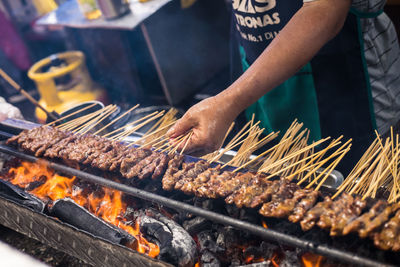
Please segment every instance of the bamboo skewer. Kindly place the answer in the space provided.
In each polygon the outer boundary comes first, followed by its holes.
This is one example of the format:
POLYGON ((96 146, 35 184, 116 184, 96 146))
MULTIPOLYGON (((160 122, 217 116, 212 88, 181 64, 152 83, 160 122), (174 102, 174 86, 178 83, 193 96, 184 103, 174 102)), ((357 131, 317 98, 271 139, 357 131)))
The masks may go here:
MULTIPOLYGON (((381 139, 376 129, 375 132, 375 133, 379 142, 379 143, 381 146, 381 147, 383 146, 382 143, 381 139)), ((389 162, 389 160, 386 154, 384 154, 384 156, 387 161, 388 164, 389 162)), ((392 158, 393 156, 393 146, 391 146, 392 148, 392 158)), ((393 175, 393 171, 391 170, 392 171, 392 175, 393 175)))
MULTIPOLYGON (((375 191, 376 193, 376 189, 379 185, 379 182, 381 182, 381 179, 385 177, 390 168, 390 166, 388 166, 382 173, 369 188, 368 190, 363 196, 362 200, 366 200, 364 199, 370 196, 368 195, 372 193, 375 191)), ((390 161, 390 164, 392 164, 397 157, 399 153, 398 151, 396 154, 397 156, 390 161)))
POLYGON ((282 158, 282 159, 275 162, 271 164, 270 168, 275 167, 281 165, 286 161, 294 157, 299 154, 303 153, 308 150, 330 139, 330 137, 328 137, 323 139, 322 139, 312 144, 307 146, 292 154, 287 156, 287 157, 282 158))
POLYGON ((109 105, 105 107, 104 107, 93 112, 85 115, 81 117, 76 118, 70 121, 68 121, 56 127, 60 128, 70 127, 74 125, 77 126, 90 120, 99 114, 109 109, 113 105, 109 105))
POLYGON ((98 134, 116 122, 134 110, 141 105, 137 104, 125 112, 121 115, 117 117, 117 118, 113 120, 109 123, 94 133, 94 135, 98 134))
POLYGON ((259 138, 259 137, 264 131, 264 129, 259 129, 261 128, 257 127, 252 130, 251 130, 238 150, 236 155, 233 157, 231 165, 235 166, 239 166, 245 163, 246 161, 250 156, 253 150, 249 149, 252 148, 254 144, 258 144, 259 138))
MULTIPOLYGON (((207 162, 211 163, 219 159, 223 154, 232 149, 243 143, 246 140, 242 138, 258 125, 260 122, 259 120, 257 123, 252 126, 247 130, 244 133, 238 132, 242 134, 240 136, 236 135, 220 153, 219 151, 219 154, 207 162), (241 139, 243 140, 239 141, 237 141, 241 139)), ((244 126, 242 130, 245 128, 244 126)))
POLYGON ((331 148, 338 145, 340 143, 338 142, 332 142, 331 145, 330 145, 325 149, 315 153, 314 155, 312 152, 312 154, 286 167, 274 173, 269 175, 266 179, 272 178, 272 177, 277 175, 284 171, 293 167, 294 166, 313 158, 317 158, 317 156, 324 154, 331 148))
POLYGON ((153 132, 155 129, 159 130, 161 130, 156 128, 158 127, 164 127, 165 124, 169 124, 173 122, 176 122, 176 117, 175 117, 178 112, 179 111, 174 108, 171 108, 166 114, 149 129, 144 135, 145 136, 149 136, 149 134, 153 132))
POLYGON ((83 128, 80 132, 79 130, 78 133, 85 134, 86 133, 95 127, 105 119, 108 117, 117 110, 117 109, 116 105, 109 110, 104 113, 99 115, 97 118, 93 119, 93 121, 88 122, 88 126, 87 128, 83 128))
POLYGON ((222 148, 225 141, 229 134, 232 130, 235 124, 235 122, 232 122, 230 126, 225 134, 225 135, 221 143, 221 144, 217 150, 202 157, 203 159, 208 161, 212 159, 217 156, 220 152, 221 148, 222 148))
POLYGON ((368 197, 375 198, 379 190, 389 192, 387 200, 391 203, 397 200, 397 196, 399 193, 399 187, 398 178, 400 173, 398 172, 399 156, 398 135, 396 135, 396 143, 394 139, 393 129, 391 127, 390 137, 386 138, 385 145, 376 131, 376 138, 367 150, 344 182, 333 197, 335 197, 345 190, 351 194, 355 193, 362 195, 364 199, 368 197))
MULTIPOLYGON (((133 133, 147 124, 163 115, 163 112, 157 114, 156 115, 149 118, 143 122, 139 124, 134 126, 134 127, 114 136, 113 136, 108 139, 115 140, 120 140, 129 135, 133 133)), ((139 121, 138 119, 137 121, 139 121)))
POLYGON ((179 147, 184 143, 187 138, 188 135, 185 135, 178 144, 173 147, 172 148, 169 152, 168 154, 172 154, 176 152, 178 148, 179 147))
POLYGON ((186 148, 192 135, 193 135, 193 132, 190 132, 187 138, 186 142, 184 146, 180 152, 180 155, 182 155, 186 148))
MULTIPOLYGON (((338 189, 336 193, 332 196, 332 199, 336 198, 339 194, 348 188, 352 188, 350 186, 355 183, 355 177, 356 179, 368 164, 369 168, 366 172, 368 173, 376 166, 375 163, 369 165, 370 163, 381 150, 381 148, 378 148, 369 158, 365 157, 365 162, 357 169, 358 170, 354 169, 353 170, 348 177, 344 182, 338 189)), ((363 155, 367 155, 373 151, 372 148, 376 146, 371 146, 369 151, 368 151, 363 155)), ((363 181, 364 177, 368 177, 364 175, 365 176, 362 176, 359 182, 360 183, 364 182, 363 181)), ((353 194, 355 189, 356 191, 356 186, 348 193, 353 194)))
POLYGON ((296 119, 288 129, 285 133, 281 140, 278 144, 277 148, 270 154, 264 162, 259 169, 260 171, 265 172, 271 171, 272 172, 277 171, 273 169, 275 167, 270 167, 272 163, 273 163, 281 159, 294 152, 299 142, 303 136, 307 129, 303 130, 298 136, 297 133, 299 132, 303 125, 302 123, 298 124, 296 119))
MULTIPOLYGON (((158 129, 153 132, 152 132, 146 136, 144 136, 137 140, 132 143, 133 144, 137 144, 144 140, 148 137, 156 134, 166 129, 176 123, 175 122, 175 121, 164 126, 159 129, 158 129)), ((141 145, 142 146, 144 147, 147 146, 152 143, 160 139, 161 138, 165 138, 165 136, 163 135, 160 136, 146 143, 141 145)))
POLYGON ((31 102, 37 107, 41 109, 47 116, 54 120, 56 120, 58 119, 55 115, 48 111, 41 105, 27 92, 18 84, 5 72, 0 67, 0 75, 13 87, 20 93, 23 95, 31 102))
POLYGON ((90 105, 80 109, 72 113, 62 117, 45 125, 46 126, 50 126, 56 123, 64 120, 68 118, 81 112, 91 108, 92 107, 96 105, 96 103, 94 103, 90 105))
MULTIPOLYGON (((242 139, 241 141, 237 142, 233 142, 230 146, 226 146, 219 154, 207 162, 211 163, 217 160, 224 154, 228 151, 231 150, 236 147, 243 143, 247 139, 242 139)), ((239 140, 245 136, 252 128, 246 131, 246 132, 242 134, 240 138, 236 139, 239 140)), ((258 122, 252 127, 256 127, 259 122, 258 122)), ((259 130, 262 131, 263 131, 263 129, 259 130)))
POLYGON ((101 118, 105 115, 107 115, 112 109, 113 111, 115 107, 116 108, 114 105, 110 105, 100 111, 98 114, 89 120, 88 120, 83 123, 78 127, 74 128, 74 132, 79 133, 84 130, 84 129, 90 125, 94 124, 95 123, 101 118))
POLYGON ((157 111, 154 112, 143 117, 139 119, 129 123, 111 132, 104 135, 102 136, 106 138, 113 135, 114 134, 121 131, 123 132, 125 128, 132 126, 144 120, 145 120, 150 117, 155 116, 160 113, 157 111))
POLYGON ((253 159, 249 161, 243 165, 235 169, 233 172, 236 172, 243 168, 247 167, 249 165, 262 157, 268 153, 274 150, 279 144, 278 144, 274 146, 260 154, 253 159))
MULTIPOLYGON (((311 155, 309 156, 308 157, 305 153, 303 158, 309 158, 308 162, 304 161, 304 163, 301 168, 299 167, 289 175, 285 178, 291 181, 297 176, 297 180, 307 179, 307 177, 304 178, 305 173, 308 172, 314 173, 316 172, 311 170, 316 170, 316 165, 318 165, 318 163, 327 152, 332 148, 340 144, 343 136, 340 136, 340 137, 331 141, 329 145, 324 149, 320 151, 319 151, 314 154, 314 147, 310 150, 305 151, 311 155)), ((311 179, 311 176, 307 176, 310 177, 311 179)))
MULTIPOLYGON (((255 115, 254 113, 251 120, 245 124, 242 128, 228 143, 225 148, 228 147, 228 149, 223 149, 225 150, 221 151, 218 150, 209 154, 204 156, 203 158, 207 160, 208 162, 212 162, 219 159, 227 151, 229 151, 230 147, 235 143, 238 138, 247 128, 250 124, 250 128, 253 124, 255 115)), ((225 138, 227 137, 232 127, 232 130, 235 123, 233 122, 230 127, 228 131, 225 136, 225 138)))
MULTIPOLYGON (((247 153, 251 155, 252 153, 253 152, 266 144, 276 138, 279 134, 279 132, 276 133, 272 132, 266 136, 262 139, 252 145, 246 149, 240 152, 239 150, 238 153, 236 156, 242 157, 243 156, 247 154, 247 153)), ((228 165, 233 165, 234 159, 231 160, 222 166, 222 168, 228 165)), ((242 164, 237 164, 240 165, 241 165, 245 163, 244 161, 242 164)))
POLYGON ((103 112, 108 110, 110 107, 111 106, 106 106, 108 107, 103 108, 84 116, 79 118, 77 118, 71 121, 58 126, 56 127, 62 130, 68 130, 72 131, 74 129, 78 128, 78 127, 83 125, 84 126, 87 122, 91 120, 103 112))
POLYGON ((323 164, 324 164, 342 152, 342 151, 351 141, 351 139, 350 139, 334 152, 323 160, 317 163, 318 164, 314 167, 313 171, 308 172, 297 184, 300 185, 310 176, 323 166, 323 164))
POLYGON ((183 135, 181 135, 174 139, 175 143, 175 144, 168 143, 161 147, 168 146, 163 150, 160 152, 165 152, 169 150, 174 148, 175 146, 179 145, 179 144, 185 137, 184 133, 183 135))
MULTIPOLYGON (((318 191, 323 184, 324 184, 326 180, 329 176, 346 154, 350 151, 351 145, 352 144, 350 144, 347 149, 343 150, 340 156, 326 168, 325 175, 324 177, 315 189, 315 191, 318 191)), ((308 188, 312 186, 313 182, 312 182, 305 188, 308 188)), ((319 177, 318 177, 313 181, 318 181, 319 177)), ((323 172, 318 176, 321 176, 325 173, 323 172)))
POLYGON ((252 120, 246 123, 243 127, 230 141, 226 146, 227 147, 231 145, 233 143, 235 143, 238 138, 243 132, 244 131, 245 131, 248 126, 249 128, 249 125, 252 125, 254 120, 254 115, 253 113, 252 120))

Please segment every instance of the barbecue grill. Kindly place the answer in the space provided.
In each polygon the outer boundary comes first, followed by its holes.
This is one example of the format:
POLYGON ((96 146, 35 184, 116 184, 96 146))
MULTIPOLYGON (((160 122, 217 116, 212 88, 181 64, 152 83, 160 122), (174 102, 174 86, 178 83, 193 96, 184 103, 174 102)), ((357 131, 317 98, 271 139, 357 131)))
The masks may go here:
MULTIPOLYGON (((374 266, 384 266, 396 265, 400 263, 400 257, 395 253, 377 250, 369 241, 364 241, 350 236, 332 239, 328 234, 318 229, 305 233, 301 231, 297 225, 272 219, 267 221, 268 228, 263 227, 251 220, 247 220, 246 216, 238 217, 226 216, 217 211, 196 206, 184 201, 123 184, 55 162, 48 162, 49 167, 60 173, 77 177, 82 180, 118 190, 130 196, 163 206, 179 212, 185 212, 205 219, 213 224, 220 224, 226 226, 230 226, 279 245, 297 248, 340 261, 357 265, 374 266)), ((6 189, 2 191, 0 202, 3 212, 0 217, 0 223, 12 229, 56 247, 93 265, 116 265, 127 266, 133 264, 143 266, 170 266, 167 262, 154 259, 121 245, 118 240, 113 240, 109 238, 96 236, 87 229, 78 228, 71 226, 74 222, 65 223, 43 213, 41 209, 35 209, 26 204, 26 197, 13 197, 14 193, 8 194, 6 189)), ((0 133, 6 139, 22 129, 28 129, 38 125, 14 120, 7 120, 0 133)), ((0 152, 30 162, 37 162, 38 158, 16 150, 5 145, 0 145, 0 152)), ((185 160, 197 160, 186 156, 185 160)), ((18 190, 9 185, 14 190, 18 190)))

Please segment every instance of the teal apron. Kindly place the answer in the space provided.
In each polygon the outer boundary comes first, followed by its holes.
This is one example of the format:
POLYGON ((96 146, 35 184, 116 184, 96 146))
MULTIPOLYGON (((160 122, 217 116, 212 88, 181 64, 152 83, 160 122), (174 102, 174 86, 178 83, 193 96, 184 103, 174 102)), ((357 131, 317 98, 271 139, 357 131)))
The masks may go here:
MULTIPOLYGON (((262 126, 267 132, 278 131, 284 132, 288 129, 291 123, 296 119, 300 122, 304 123, 304 126, 310 130, 310 141, 321 139, 321 132, 319 122, 319 114, 316 94, 311 69, 311 64, 307 64, 295 75, 262 97, 255 103, 246 110, 246 116, 249 120, 254 112, 256 120, 260 120, 262 126)), ((243 68, 244 72, 249 66, 245 59, 243 47, 240 47, 243 68)))

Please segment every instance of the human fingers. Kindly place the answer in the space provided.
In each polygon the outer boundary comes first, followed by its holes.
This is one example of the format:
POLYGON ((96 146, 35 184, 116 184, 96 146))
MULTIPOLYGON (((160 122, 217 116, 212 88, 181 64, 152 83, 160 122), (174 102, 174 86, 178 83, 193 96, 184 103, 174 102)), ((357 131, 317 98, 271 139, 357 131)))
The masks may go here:
POLYGON ((1 112, 0 113, 0 122, 5 120, 9 117, 7 115, 1 112))
POLYGON ((192 128, 194 127, 194 124, 190 118, 185 114, 181 119, 180 119, 167 131, 166 135, 171 139, 177 138, 178 137, 186 133, 192 128))

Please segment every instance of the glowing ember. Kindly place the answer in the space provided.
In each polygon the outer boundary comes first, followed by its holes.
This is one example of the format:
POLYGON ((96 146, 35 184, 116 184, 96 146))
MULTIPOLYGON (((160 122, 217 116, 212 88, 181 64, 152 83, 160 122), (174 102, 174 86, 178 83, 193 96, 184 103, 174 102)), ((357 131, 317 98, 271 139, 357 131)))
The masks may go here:
POLYGON ((268 227, 265 221, 262 221, 262 226, 267 229, 268 229, 268 227))
POLYGON ((324 258, 323 256, 315 254, 308 252, 304 254, 303 254, 301 258, 303 263, 304 267, 317 267, 321 266, 321 263, 324 258))
POLYGON ((136 221, 134 226, 127 225, 124 220, 122 215, 126 213, 127 205, 122 200, 122 192, 107 188, 102 188, 102 192, 91 192, 86 197, 81 190, 76 190, 73 185, 76 177, 70 178, 58 175, 51 169, 41 162, 36 163, 22 162, 20 167, 10 168, 9 173, 13 178, 8 180, 13 184, 25 189, 32 183, 40 180, 44 182, 30 192, 45 201, 49 199, 53 201, 58 199, 69 198, 73 199, 76 203, 84 207, 97 216, 110 223, 124 230, 134 236, 137 240, 137 247, 133 248, 138 251, 149 255, 154 258, 159 254, 159 250, 158 246, 147 241, 140 232, 139 227, 139 223, 136 221))
POLYGON ((274 267, 279 267, 279 264, 281 260, 278 253, 276 251, 271 258, 270 260, 274 267))

